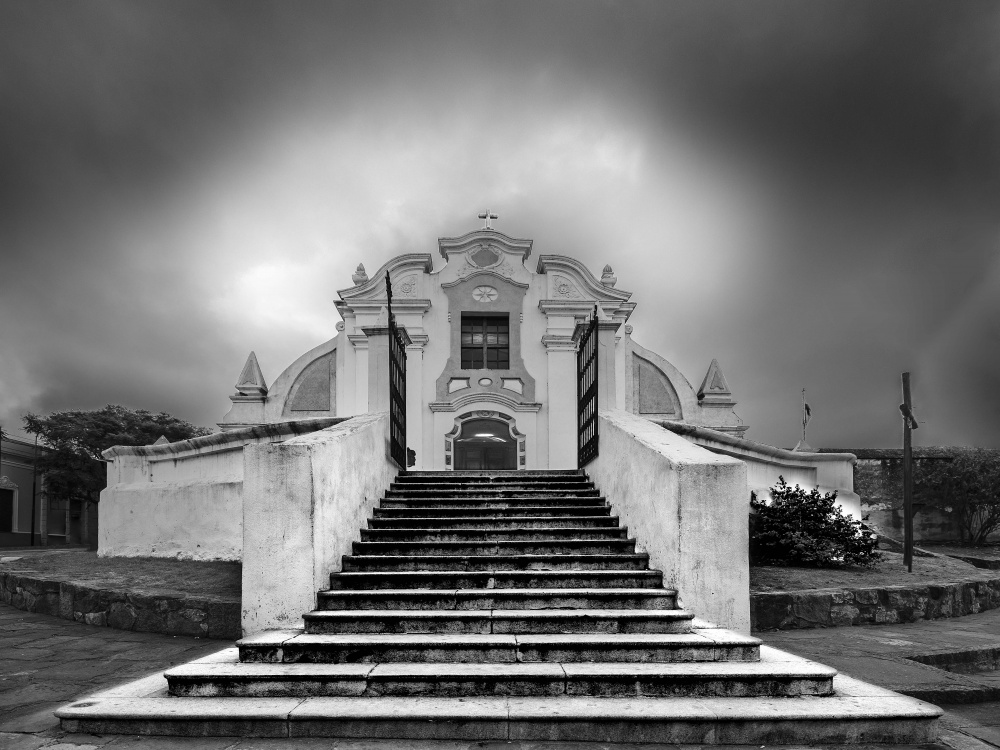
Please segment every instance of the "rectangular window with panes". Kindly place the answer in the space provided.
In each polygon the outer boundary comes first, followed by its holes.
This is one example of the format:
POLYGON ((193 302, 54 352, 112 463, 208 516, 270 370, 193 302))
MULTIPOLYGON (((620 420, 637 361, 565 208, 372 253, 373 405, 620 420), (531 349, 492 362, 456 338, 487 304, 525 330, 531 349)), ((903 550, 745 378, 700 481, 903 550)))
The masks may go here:
POLYGON ((461 324, 461 366, 463 370, 486 369, 509 369, 509 319, 507 315, 497 316, 475 316, 463 314, 461 324))

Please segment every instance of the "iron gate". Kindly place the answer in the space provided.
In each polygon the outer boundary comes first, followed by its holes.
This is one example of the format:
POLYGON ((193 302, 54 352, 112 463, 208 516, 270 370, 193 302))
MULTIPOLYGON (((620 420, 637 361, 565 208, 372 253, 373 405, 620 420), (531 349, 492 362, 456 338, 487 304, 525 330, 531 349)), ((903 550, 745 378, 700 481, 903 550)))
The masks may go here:
POLYGON ((407 467, 406 432, 406 355, 405 346, 397 327, 392 308, 392 294, 390 277, 387 271, 386 281, 389 339, 389 399, 390 421, 390 456, 399 467, 401 472, 405 472, 407 467))
POLYGON ((595 307, 593 318, 580 339, 577 355, 578 373, 578 468, 583 467, 598 456, 598 359, 597 308, 595 307))

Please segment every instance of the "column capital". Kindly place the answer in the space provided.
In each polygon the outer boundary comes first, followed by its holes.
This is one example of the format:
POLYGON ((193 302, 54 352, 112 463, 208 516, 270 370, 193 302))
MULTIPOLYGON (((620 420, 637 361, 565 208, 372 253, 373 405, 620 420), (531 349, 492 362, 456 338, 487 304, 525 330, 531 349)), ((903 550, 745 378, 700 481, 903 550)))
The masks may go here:
POLYGON ((545 334, 540 338, 547 351, 577 351, 577 343, 573 336, 569 335, 545 334))

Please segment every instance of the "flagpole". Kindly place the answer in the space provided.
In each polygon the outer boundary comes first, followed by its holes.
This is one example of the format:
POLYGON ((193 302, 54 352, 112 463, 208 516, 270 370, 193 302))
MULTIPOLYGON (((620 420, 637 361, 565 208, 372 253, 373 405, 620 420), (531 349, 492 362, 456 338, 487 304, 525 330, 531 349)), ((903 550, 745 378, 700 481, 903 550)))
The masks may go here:
POLYGON ((804 387, 801 392, 802 398, 802 443, 807 445, 806 434, 806 430, 808 421, 806 411, 806 402, 805 398, 806 390, 804 387))

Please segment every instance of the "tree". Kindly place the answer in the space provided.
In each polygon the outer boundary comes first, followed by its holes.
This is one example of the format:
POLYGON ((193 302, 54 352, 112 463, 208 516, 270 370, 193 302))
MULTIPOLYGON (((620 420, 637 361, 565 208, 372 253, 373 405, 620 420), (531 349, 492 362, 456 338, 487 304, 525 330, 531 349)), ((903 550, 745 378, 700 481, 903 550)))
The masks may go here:
POLYGON ((959 526, 962 542, 977 545, 985 544, 988 536, 1000 527, 1000 451, 983 449, 969 449, 958 452, 951 460, 934 462, 922 467, 915 475, 914 497, 917 501, 955 516, 959 526))
POLYGON ((155 414, 145 410, 133 410, 120 405, 109 405, 99 410, 57 412, 44 416, 29 413, 23 419, 27 431, 36 435, 49 450, 37 457, 37 468, 45 477, 45 493, 48 498, 67 501, 66 534, 69 542, 70 503, 77 501, 81 509, 81 530, 84 540, 87 535, 87 509, 89 504, 98 502, 100 493, 106 486, 106 468, 102 456, 103 451, 117 445, 135 446, 151 444, 163 435, 171 442, 208 434, 212 431, 194 425, 162 412, 155 414))

